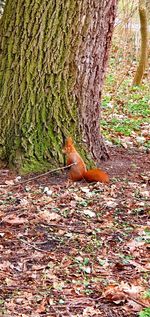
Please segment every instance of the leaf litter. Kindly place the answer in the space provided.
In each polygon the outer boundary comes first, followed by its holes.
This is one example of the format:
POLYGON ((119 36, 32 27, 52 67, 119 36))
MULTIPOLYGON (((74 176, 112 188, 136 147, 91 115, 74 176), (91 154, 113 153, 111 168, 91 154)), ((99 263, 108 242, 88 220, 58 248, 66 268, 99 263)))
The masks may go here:
POLYGON ((103 168, 108 172, 111 177, 110 185, 96 184, 88 184, 84 182, 74 183, 68 183, 66 175, 47 175, 27 183, 19 184, 21 178, 7 169, 7 172, 0 171, 0 273, 1 280, 0 291, 0 310, 1 316, 32 316, 36 317, 43 316, 128 316, 133 317, 138 315, 139 311, 150 306, 150 297, 144 295, 149 292, 150 272, 149 250, 150 234, 149 205, 149 189, 148 176, 149 156, 145 153, 111 147, 111 159, 103 164, 103 168), (17 177, 18 186, 14 186, 17 177))

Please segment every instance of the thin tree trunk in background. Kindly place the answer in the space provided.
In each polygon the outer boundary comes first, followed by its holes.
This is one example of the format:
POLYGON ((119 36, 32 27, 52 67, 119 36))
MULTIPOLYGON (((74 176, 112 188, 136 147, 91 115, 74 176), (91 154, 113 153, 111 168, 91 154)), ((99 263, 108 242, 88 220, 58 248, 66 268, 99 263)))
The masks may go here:
MULTIPOLYGON (((150 29, 150 0, 147 0, 146 2, 147 16, 148 26, 150 29)), ((148 57, 150 57, 150 37, 149 35, 148 44, 148 57)), ((148 34, 150 34, 150 30, 148 30, 148 34)))
POLYGON ((146 0, 147 16, 148 20, 148 25, 150 22, 150 0, 146 0))
POLYGON ((139 0, 139 11, 141 30, 141 50, 139 64, 133 81, 133 85, 140 85, 146 67, 148 55, 148 28, 146 7, 145 0, 139 0))
MULTIPOLYGON (((84 0, 58 0, 54 1, 50 0, 45 1, 39 0, 7 0, 3 16, 0 21, 0 157, 19 167, 24 172, 42 170, 63 163, 64 159, 61 152, 62 144, 66 136, 71 135, 80 143, 83 137, 95 159, 99 162, 101 158, 107 158, 108 154, 99 131, 100 111, 100 99, 103 81, 113 29, 117 0, 88 1, 84 0)), ((86 155, 84 149, 82 155, 86 155)))

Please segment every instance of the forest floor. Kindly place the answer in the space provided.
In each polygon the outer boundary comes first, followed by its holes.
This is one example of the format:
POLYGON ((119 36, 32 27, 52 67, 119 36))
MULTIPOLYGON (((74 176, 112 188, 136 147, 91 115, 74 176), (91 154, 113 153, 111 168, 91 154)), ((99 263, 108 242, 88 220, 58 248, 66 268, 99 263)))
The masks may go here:
POLYGON ((0 276, 1 280, 0 291, 0 316, 9 317, 54 317, 99 317, 150 317, 150 237, 149 178, 150 155, 148 151, 150 144, 149 135, 150 119, 149 81, 147 72, 141 87, 133 87, 132 83, 136 65, 134 41, 123 35, 121 30, 121 36, 117 34, 114 38, 105 85, 103 92, 102 105, 103 115, 101 121, 101 131, 110 147, 110 160, 102 163, 102 167, 110 176, 110 184, 88 184, 84 182, 72 183, 68 182, 66 173, 42 176, 32 181, 28 181, 33 175, 21 179, 14 173, 6 169, 0 170, 0 276), (133 48, 128 45, 132 42, 133 48))
POLYGON ((110 160, 102 164, 102 168, 109 173, 111 180, 109 185, 98 184, 88 184, 84 182, 71 183, 68 182, 66 173, 45 176, 29 181, 30 177, 18 179, 17 175, 6 169, 0 170, 0 276, 1 280, 0 291, 0 316, 11 317, 17 316, 22 317, 58 316, 85 317, 95 316, 112 317, 130 317, 141 316, 150 316, 150 292, 149 288, 150 276, 150 264, 149 257, 150 243, 149 196, 148 171, 150 160, 148 151, 141 151, 137 149, 129 149, 113 146, 110 150, 110 160))

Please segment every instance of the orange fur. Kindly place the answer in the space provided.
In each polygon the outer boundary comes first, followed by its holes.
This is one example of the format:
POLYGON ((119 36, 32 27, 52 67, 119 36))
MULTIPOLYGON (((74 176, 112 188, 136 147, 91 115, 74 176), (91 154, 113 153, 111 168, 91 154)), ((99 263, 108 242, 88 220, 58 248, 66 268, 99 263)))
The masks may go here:
POLYGON ((69 178, 73 180, 73 181, 77 181, 82 179, 84 174, 86 171, 86 166, 84 162, 76 150, 73 144, 72 139, 70 136, 69 138, 67 138, 63 151, 66 155, 67 161, 67 165, 69 165, 73 163, 75 163, 75 165, 71 166, 70 169, 69 174, 69 178))
POLYGON ((84 175, 84 179, 85 177, 86 181, 91 182, 100 182, 107 183, 109 182, 109 178, 108 174, 103 171, 100 169, 90 169, 92 170, 88 170, 84 175))
POLYGON ((84 162, 75 148, 71 137, 68 137, 64 146, 63 151, 66 155, 67 161, 67 165, 69 165, 73 163, 75 163, 75 165, 71 166, 70 169, 69 174, 69 178, 74 181, 78 181, 82 179, 84 179, 89 182, 100 182, 107 183, 109 182, 109 178, 108 174, 103 171, 99 169, 92 169, 87 171, 86 166, 84 162))

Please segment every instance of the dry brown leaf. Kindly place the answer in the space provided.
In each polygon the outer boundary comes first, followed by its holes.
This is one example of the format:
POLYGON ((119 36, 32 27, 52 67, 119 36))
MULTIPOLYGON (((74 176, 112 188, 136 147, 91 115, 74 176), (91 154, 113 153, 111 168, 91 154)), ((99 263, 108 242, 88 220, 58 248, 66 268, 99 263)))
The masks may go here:
POLYGON ((38 265, 33 265, 32 268, 32 270, 36 270, 34 271, 39 270, 45 269, 45 265, 42 265, 38 264, 40 265, 36 264, 38 265))
POLYGON ((117 205, 118 204, 116 200, 114 199, 109 199, 109 201, 107 197, 107 201, 105 203, 106 206, 110 208, 115 208, 117 205))
POLYGON ((0 211, 0 216, 1 218, 4 214, 4 212, 0 211))
POLYGON ((54 274, 52 270, 50 270, 45 273, 46 274, 46 278, 50 279, 51 280, 58 281, 58 279, 56 275, 54 274))
POLYGON ((64 256, 61 262, 61 265, 65 268, 67 268, 71 263, 72 265, 72 260, 68 258, 65 257, 67 256, 64 256))
POLYGON ((9 186, 14 185, 14 181, 12 180, 6 180, 5 183, 7 185, 11 185, 9 186))
POLYGON ((11 264, 9 261, 2 261, 4 262, 0 263, 0 270, 5 270, 9 268, 11 264))
POLYGON ((16 216, 17 215, 8 215, 2 219, 3 222, 11 224, 23 224, 28 222, 29 221, 25 218, 16 216))
POLYGON ((139 312, 142 308, 142 306, 134 301, 132 300, 128 300, 128 301, 124 307, 125 310, 129 312, 131 312, 131 310, 137 312, 139 312))
POLYGON ((6 285, 9 286, 15 285, 16 283, 13 279, 9 278, 6 278, 5 281, 6 285))
POLYGON ((44 297, 40 304, 36 310, 36 313, 44 313, 46 309, 47 299, 45 298, 44 297))
POLYGON ((104 297, 111 302, 115 302, 113 303, 118 304, 125 302, 126 298, 127 300, 127 296, 121 289, 120 291, 120 286, 114 285, 110 285, 106 287, 105 290, 102 295, 104 296, 102 297, 104 297))
POLYGON ((53 281, 53 288, 56 290, 60 290, 64 288, 65 282, 63 281, 53 281))
POLYGON ((132 253, 136 248, 143 246, 145 243, 144 241, 139 241, 136 239, 132 239, 134 240, 130 240, 126 245, 129 249, 132 253))
POLYGON ((92 316, 96 316, 96 313, 98 317, 100 313, 100 311, 99 310, 94 308, 95 307, 86 307, 83 311, 83 316, 86 317, 92 316))
POLYGON ((57 221, 59 221, 61 218, 61 216, 54 212, 51 212, 47 210, 43 210, 45 211, 40 211, 38 215, 39 215, 40 218, 48 222, 56 220, 57 221))
POLYGON ((123 282, 125 281, 121 281, 120 286, 123 291, 127 294, 130 294, 128 295, 135 297, 133 298, 138 298, 141 292, 143 292, 145 290, 144 287, 143 287, 140 285, 128 285, 130 284, 123 282))

